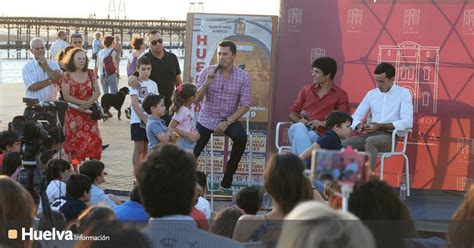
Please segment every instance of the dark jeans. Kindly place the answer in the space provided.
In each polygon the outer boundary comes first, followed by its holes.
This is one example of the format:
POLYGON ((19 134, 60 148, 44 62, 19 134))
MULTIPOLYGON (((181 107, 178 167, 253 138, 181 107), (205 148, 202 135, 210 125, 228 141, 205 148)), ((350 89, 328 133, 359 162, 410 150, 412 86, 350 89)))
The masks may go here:
MULTIPOLYGON (((230 158, 227 162, 227 165, 224 173, 224 177, 221 184, 224 188, 229 188, 232 183, 232 178, 236 171, 239 163, 244 152, 247 141, 247 135, 241 123, 237 122, 234 122, 225 130, 224 134, 229 137, 230 137, 233 142, 230 158)), ((207 128, 203 126, 198 122, 196 127, 200 135, 200 139, 198 140, 196 145, 194 149, 194 154, 197 159, 204 148, 207 144, 209 140, 211 135, 214 131, 207 128)))

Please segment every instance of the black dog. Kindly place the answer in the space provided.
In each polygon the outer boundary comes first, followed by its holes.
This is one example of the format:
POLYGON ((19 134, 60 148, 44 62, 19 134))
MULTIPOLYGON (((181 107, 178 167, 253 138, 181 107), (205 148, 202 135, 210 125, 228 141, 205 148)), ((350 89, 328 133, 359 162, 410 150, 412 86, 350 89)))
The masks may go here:
POLYGON ((121 114, 121 108, 124 102, 125 98, 129 93, 129 88, 127 87, 122 87, 117 94, 104 94, 101 99, 101 103, 103 110, 106 115, 105 119, 113 117, 112 116, 111 112, 110 114, 110 109, 111 107, 115 108, 118 112, 118 120, 120 120, 121 114))

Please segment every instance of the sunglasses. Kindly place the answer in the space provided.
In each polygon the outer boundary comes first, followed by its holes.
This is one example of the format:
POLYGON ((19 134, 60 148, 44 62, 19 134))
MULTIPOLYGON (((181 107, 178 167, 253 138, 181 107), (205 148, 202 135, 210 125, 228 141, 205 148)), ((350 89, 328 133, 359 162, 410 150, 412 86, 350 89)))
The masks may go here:
POLYGON ((150 42, 152 46, 153 45, 157 45, 157 43, 161 43, 159 44, 163 43, 163 39, 157 39, 159 40, 154 40, 150 42))

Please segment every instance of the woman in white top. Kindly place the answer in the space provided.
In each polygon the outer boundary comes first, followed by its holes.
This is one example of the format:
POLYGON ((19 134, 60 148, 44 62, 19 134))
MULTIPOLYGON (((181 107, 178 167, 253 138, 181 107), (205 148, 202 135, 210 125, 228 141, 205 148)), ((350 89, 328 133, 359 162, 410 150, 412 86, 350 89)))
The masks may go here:
POLYGON ((57 199, 66 195, 66 186, 65 182, 69 179, 71 166, 66 160, 60 159, 51 159, 47 164, 44 172, 47 178, 48 184, 46 191, 47 196, 50 203, 57 199))

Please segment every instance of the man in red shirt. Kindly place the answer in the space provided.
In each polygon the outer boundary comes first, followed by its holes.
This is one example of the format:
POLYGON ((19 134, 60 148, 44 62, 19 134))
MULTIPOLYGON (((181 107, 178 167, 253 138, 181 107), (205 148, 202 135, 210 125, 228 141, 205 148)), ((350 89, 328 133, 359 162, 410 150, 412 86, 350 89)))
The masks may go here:
POLYGON ((301 154, 315 142, 326 130, 324 129, 326 116, 331 112, 335 110, 350 113, 349 101, 347 93, 341 88, 336 85, 333 80, 337 71, 337 65, 335 59, 328 57, 322 57, 315 60, 312 65, 312 69, 313 83, 306 85, 299 93, 296 100, 290 108, 290 113, 289 118, 294 124, 288 129, 288 136, 289 140, 292 145, 292 152, 297 155, 301 154))

